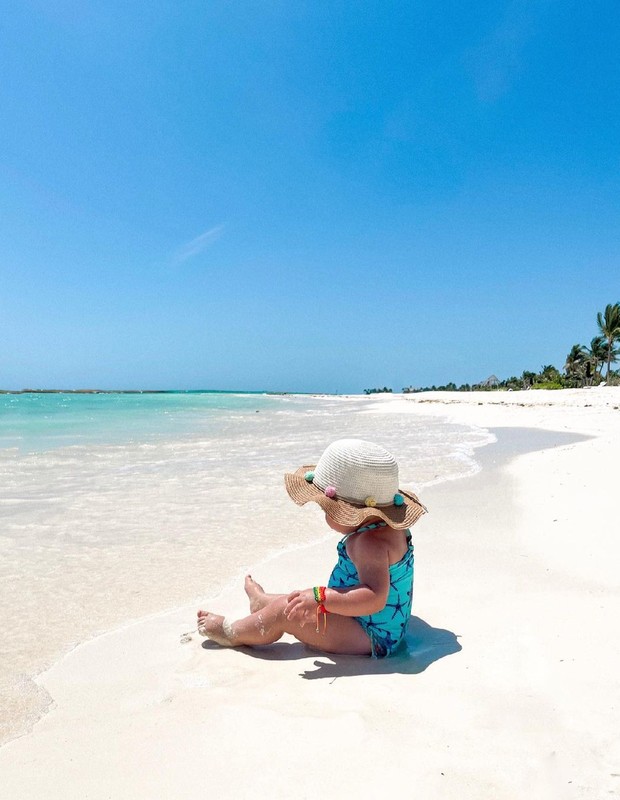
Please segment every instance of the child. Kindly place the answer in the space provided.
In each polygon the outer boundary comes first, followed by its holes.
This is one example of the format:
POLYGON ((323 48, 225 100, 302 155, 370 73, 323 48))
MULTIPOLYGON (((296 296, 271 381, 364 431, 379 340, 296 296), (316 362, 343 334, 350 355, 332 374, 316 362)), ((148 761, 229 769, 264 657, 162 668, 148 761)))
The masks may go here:
POLYGON ((413 572, 413 549, 409 529, 426 510, 415 495, 398 489, 398 466, 393 456, 380 446, 362 440, 344 439, 331 443, 315 467, 307 466, 285 476, 285 487, 298 506, 314 500, 324 510, 327 524, 343 537, 338 546, 338 559, 327 585, 295 591, 289 594, 268 594, 250 576, 246 576, 245 589, 250 601, 250 616, 233 622, 206 611, 198 611, 198 631, 223 646, 260 645, 276 642, 286 632, 313 648, 336 654, 372 655, 379 658, 391 655, 403 639, 411 608, 413 572))

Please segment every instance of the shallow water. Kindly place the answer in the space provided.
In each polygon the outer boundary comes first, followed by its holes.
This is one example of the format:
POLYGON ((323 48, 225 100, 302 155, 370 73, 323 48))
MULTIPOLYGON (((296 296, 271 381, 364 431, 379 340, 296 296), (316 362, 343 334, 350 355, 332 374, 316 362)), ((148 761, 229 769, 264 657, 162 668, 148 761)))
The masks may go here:
POLYGON ((475 448, 492 440, 488 432, 414 414, 381 413, 365 398, 204 394, 200 395, 87 395, 5 396, 0 415, 0 594, 5 623, 0 664, 0 742, 26 731, 50 701, 32 679, 79 642, 126 622, 217 594, 227 582, 257 562, 282 549, 306 545, 326 535, 324 522, 316 507, 299 509, 289 500, 283 486, 282 473, 313 462, 331 440, 349 435, 379 442, 398 456, 402 487, 419 491, 424 501, 423 486, 476 471, 475 448))

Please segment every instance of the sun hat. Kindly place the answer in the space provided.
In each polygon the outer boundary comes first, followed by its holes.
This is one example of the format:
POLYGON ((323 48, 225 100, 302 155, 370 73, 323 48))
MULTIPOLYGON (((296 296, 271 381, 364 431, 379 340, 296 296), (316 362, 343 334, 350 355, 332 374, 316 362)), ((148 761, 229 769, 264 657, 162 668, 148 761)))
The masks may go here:
POLYGON ((291 499, 300 506, 310 501, 318 503, 331 519, 344 526, 359 526, 372 517, 382 519, 392 528, 401 529, 410 527, 427 511, 415 494, 399 489, 398 466, 394 457, 381 446, 360 439, 342 439, 329 444, 316 465, 303 466, 294 472, 285 474, 285 486, 291 499))

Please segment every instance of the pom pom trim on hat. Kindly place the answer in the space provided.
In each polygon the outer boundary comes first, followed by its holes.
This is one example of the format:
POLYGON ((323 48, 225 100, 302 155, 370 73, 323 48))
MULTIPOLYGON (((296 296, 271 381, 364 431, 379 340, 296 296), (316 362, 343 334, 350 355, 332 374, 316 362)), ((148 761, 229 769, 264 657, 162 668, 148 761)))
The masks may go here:
MULTIPOLYGON (((390 494, 388 503, 375 503, 375 506, 366 506, 364 499, 357 501, 337 496, 328 498, 324 490, 314 482, 316 466, 310 465, 301 467, 293 473, 285 473, 285 487, 290 497, 300 507, 310 501, 316 502, 332 519, 340 524, 357 527, 375 516, 381 518, 391 527, 397 529, 405 529, 416 523, 427 510, 416 495, 409 491, 399 490, 390 494), (399 502, 399 494, 403 502, 399 502)), ((330 481, 325 481, 329 486, 334 484, 330 481)), ((376 497, 370 497, 376 501, 376 497)))

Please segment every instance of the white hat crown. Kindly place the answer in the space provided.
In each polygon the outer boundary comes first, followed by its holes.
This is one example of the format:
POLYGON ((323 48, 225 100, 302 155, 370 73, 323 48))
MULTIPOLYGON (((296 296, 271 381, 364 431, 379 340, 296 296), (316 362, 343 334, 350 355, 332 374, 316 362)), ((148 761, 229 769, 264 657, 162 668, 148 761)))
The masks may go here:
POLYGON ((369 498, 373 499, 377 506, 394 504, 394 495, 399 491, 398 465, 394 457, 382 447, 373 443, 357 439, 342 439, 334 442, 326 448, 314 470, 313 484, 323 491, 330 487, 335 488, 337 498, 356 504, 364 505, 369 498))

